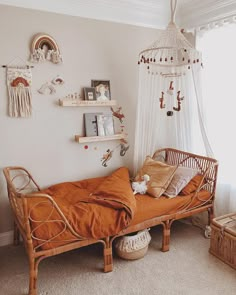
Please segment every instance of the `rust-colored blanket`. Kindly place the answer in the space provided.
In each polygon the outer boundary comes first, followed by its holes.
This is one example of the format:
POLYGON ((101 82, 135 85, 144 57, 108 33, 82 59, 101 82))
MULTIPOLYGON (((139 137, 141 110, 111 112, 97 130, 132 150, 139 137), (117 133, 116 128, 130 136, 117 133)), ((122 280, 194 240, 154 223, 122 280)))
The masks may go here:
MULTIPOLYGON (((98 239, 114 235, 118 233, 129 225, 134 215, 136 207, 136 200, 130 185, 128 168, 121 167, 109 176, 73 182, 68 182, 55 185, 39 192, 50 195, 56 203, 64 215, 75 232, 83 238, 94 239, 98 239)), ((64 244, 76 238, 69 230, 64 230, 65 224, 62 219, 50 202, 40 197, 28 199, 28 206, 31 218, 31 225, 34 231, 34 235, 38 240, 33 241, 35 245, 41 245, 41 248, 46 249, 64 244), (47 240, 44 244, 43 240, 47 240), (51 239, 51 243, 47 242, 51 239)))

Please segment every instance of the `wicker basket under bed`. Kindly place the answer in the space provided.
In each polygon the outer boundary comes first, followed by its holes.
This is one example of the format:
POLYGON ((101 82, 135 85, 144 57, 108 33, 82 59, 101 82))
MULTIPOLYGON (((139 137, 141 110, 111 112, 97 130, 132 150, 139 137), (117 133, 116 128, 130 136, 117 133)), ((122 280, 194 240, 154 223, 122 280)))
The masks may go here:
POLYGON ((144 229, 146 230, 139 231, 137 234, 129 236, 123 236, 116 239, 115 244, 115 250, 118 256, 124 259, 129 260, 135 260, 144 257, 147 252, 149 243, 150 243, 151 237, 148 229, 144 229))

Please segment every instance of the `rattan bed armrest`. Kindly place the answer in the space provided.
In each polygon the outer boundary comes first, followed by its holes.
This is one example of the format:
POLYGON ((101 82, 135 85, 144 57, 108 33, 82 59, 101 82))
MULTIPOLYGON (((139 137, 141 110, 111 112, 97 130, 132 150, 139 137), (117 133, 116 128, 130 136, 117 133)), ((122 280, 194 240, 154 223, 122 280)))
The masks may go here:
POLYGON ((187 210, 190 206, 192 210, 194 208, 200 207, 214 200, 216 183, 216 178, 212 179, 209 179, 208 176, 209 171, 213 169, 217 169, 218 163, 211 163, 205 171, 203 175, 203 177, 196 190, 191 198, 191 200, 187 207, 184 209, 187 210), (199 192, 205 189, 210 192, 210 197, 207 199, 201 199, 199 196, 199 192), (192 208, 192 204, 196 199, 201 202, 201 203, 193 207, 192 208))
MULTIPOLYGON (((36 199, 41 198, 39 199, 44 199, 49 202, 56 211, 60 217, 61 219, 60 221, 65 225, 66 229, 68 229, 77 239, 82 240, 87 239, 77 234, 79 233, 75 232, 73 228, 70 224, 60 208, 54 199, 49 195, 44 193, 37 192, 35 193, 31 193, 20 196, 27 202, 24 202, 25 206, 25 216, 26 214, 28 221, 29 219, 29 228, 30 226, 30 221, 34 221, 31 216, 31 212, 32 208, 29 208, 27 200, 30 199, 36 199)), ((36 205, 42 203, 42 201, 39 201, 39 203, 36 203, 36 205)), ((33 230, 30 227, 30 232, 31 234, 33 230)), ((46 221, 47 220, 42 220, 42 223, 46 221)), ((60 220, 55 220, 55 222, 58 222, 60 220)), ((30 235, 30 238, 32 238, 32 235, 30 235)), ((48 219, 50 217, 49 215, 48 219)))

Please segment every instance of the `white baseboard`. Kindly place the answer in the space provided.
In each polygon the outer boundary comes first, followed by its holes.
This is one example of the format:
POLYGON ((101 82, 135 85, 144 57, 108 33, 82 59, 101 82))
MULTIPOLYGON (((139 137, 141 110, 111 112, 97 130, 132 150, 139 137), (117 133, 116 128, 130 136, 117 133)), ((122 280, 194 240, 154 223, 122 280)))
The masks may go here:
POLYGON ((9 232, 0 233, 0 247, 3 246, 9 245, 13 244, 13 235, 14 237, 13 231, 7 231, 9 232))

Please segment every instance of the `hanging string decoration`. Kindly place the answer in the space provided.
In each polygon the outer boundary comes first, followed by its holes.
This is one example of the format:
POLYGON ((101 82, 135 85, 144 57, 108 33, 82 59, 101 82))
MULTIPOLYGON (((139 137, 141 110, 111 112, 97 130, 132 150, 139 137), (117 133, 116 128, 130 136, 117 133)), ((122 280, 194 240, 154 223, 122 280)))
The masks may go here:
POLYGON ((19 68, 11 68, 7 67, 7 83, 9 99, 8 104, 8 112, 10 117, 27 117, 31 116, 32 108, 32 103, 31 105, 32 97, 31 89, 32 79, 32 72, 29 67, 19 68))
POLYGON ((46 34, 37 34, 33 39, 32 44, 30 60, 31 62, 35 62, 37 63, 46 61, 50 61, 55 64, 63 63, 62 62, 62 56, 60 52, 59 48, 55 40, 50 36, 46 34))
POLYGON ((125 156, 125 155, 129 148, 128 142, 124 139, 122 139, 119 145, 116 146, 113 150, 109 149, 108 148, 105 154, 104 153, 101 159, 102 163, 102 166, 107 167, 107 162, 111 160, 112 157, 115 150, 119 148, 120 148, 120 156, 125 156))
MULTIPOLYGON (((113 149, 107 149, 105 155, 104 153, 101 159, 102 163, 102 166, 106 167, 108 166, 107 164, 111 159, 113 157, 113 153, 114 153, 116 149, 120 149, 120 156, 124 157, 126 153, 129 149, 129 146, 128 141, 124 138, 122 139, 121 139, 119 144, 113 149)), ((122 111, 122 107, 118 107, 117 110, 116 110, 111 107, 112 114, 114 118, 118 119, 119 121, 122 125, 120 126, 121 130, 121 133, 125 133, 125 127, 123 124, 123 122, 125 118, 125 116, 122 111)))
POLYGON ((120 107, 115 111, 112 106, 111 109, 113 117, 114 117, 118 118, 121 124, 123 123, 123 120, 125 117, 122 111, 122 107, 120 107))
POLYGON ((107 162, 112 158, 113 152, 112 150, 108 149, 104 155, 103 155, 101 159, 102 163, 103 168, 104 167, 107 167, 107 162))
MULTIPOLYGON (((161 97, 159 99, 160 105, 160 109, 164 109, 166 106, 164 102, 164 97, 165 95, 169 96, 169 99, 171 99, 171 98, 174 94, 175 87, 174 86, 174 81, 170 81, 169 87, 166 92, 165 94, 164 91, 161 91, 161 97)), ((180 90, 176 92, 176 94, 177 106, 173 106, 172 109, 175 111, 179 112, 181 109, 181 103, 184 99, 184 96, 181 96, 181 92, 180 90)), ((173 111, 168 110, 166 114, 168 115, 166 116, 173 116, 173 111)))

